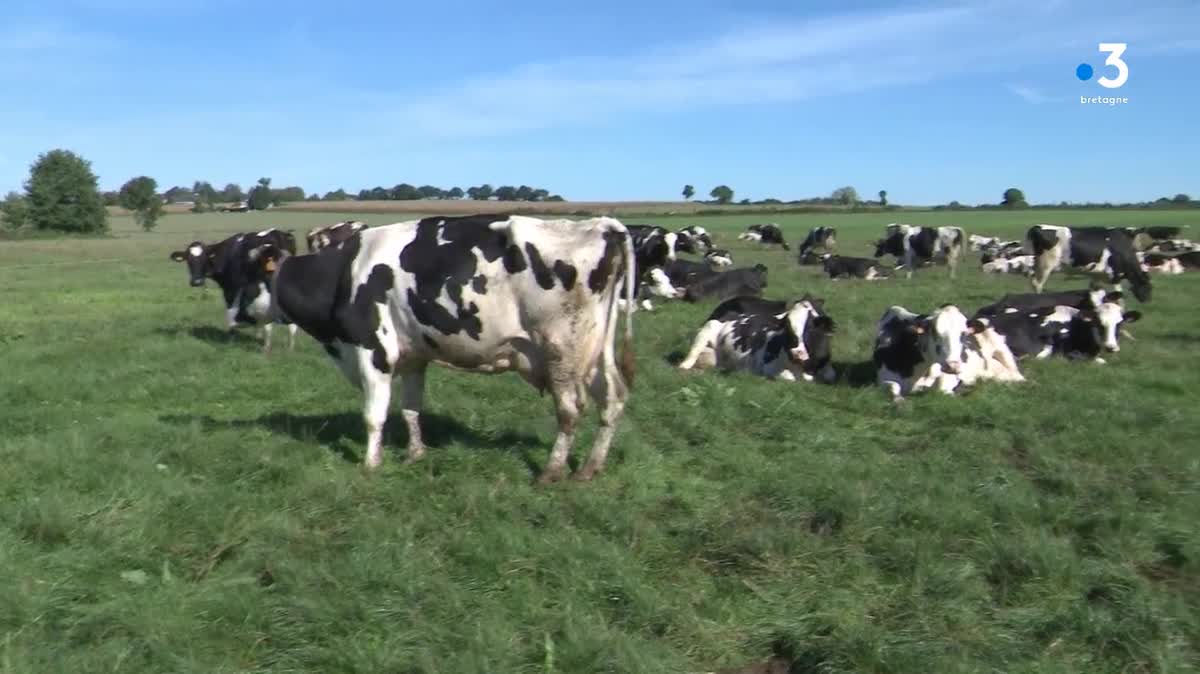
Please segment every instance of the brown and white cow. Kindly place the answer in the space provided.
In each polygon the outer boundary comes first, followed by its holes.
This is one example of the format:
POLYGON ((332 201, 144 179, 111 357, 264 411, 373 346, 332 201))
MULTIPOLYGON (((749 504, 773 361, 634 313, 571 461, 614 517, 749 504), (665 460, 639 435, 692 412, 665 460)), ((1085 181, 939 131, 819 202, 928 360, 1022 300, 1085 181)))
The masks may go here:
POLYGON ((589 394, 598 406, 600 425, 588 460, 573 477, 588 480, 602 469, 633 379, 632 303, 626 304, 623 352, 619 365, 614 349, 620 296, 635 285, 633 249, 628 231, 620 221, 606 217, 577 221, 502 215, 476 215, 454 217, 432 217, 371 228, 321 253, 287 257, 268 247, 259 253, 262 261, 279 260, 273 279, 274 308, 319 341, 344 374, 365 393, 364 418, 367 430, 366 466, 375 468, 382 462, 382 430, 388 415, 393 376, 402 380, 402 413, 408 429, 408 461, 419 459, 426 453, 419 424, 427 365, 433 363, 479 373, 515 371, 536 388, 552 394, 558 421, 557 437, 539 482, 562 480, 578 422, 589 394))

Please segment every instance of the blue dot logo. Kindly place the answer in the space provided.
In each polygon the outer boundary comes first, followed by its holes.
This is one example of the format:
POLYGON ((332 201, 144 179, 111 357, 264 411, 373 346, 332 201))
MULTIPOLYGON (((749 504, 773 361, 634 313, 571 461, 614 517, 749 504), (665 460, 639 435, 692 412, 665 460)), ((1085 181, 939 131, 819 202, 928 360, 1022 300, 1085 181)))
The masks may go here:
POLYGON ((1094 73, 1092 66, 1086 63, 1081 63, 1076 69, 1076 75, 1079 80, 1086 81, 1092 77, 1094 73))

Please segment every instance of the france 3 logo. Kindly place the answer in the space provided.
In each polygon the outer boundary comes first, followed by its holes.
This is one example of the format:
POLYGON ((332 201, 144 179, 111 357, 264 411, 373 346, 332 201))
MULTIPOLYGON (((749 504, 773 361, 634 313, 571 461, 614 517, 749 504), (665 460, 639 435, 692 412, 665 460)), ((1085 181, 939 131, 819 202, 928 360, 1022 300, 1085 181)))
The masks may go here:
MULTIPOLYGON (((1115 68, 1115 77, 1111 77, 1107 74, 1103 74, 1095 79, 1096 83, 1108 89, 1119 89, 1125 85, 1129 76, 1129 68, 1126 62, 1122 58, 1127 49, 1127 43, 1098 43, 1098 51, 1108 55, 1104 62, 1104 66, 1115 68)), ((1129 102, 1127 97, 1099 96, 1090 97, 1080 95, 1080 104, 1101 104, 1112 106, 1129 102)), ((1091 80, 1096 73, 1091 64, 1085 62, 1078 65, 1075 72, 1078 79, 1084 82, 1091 80)))

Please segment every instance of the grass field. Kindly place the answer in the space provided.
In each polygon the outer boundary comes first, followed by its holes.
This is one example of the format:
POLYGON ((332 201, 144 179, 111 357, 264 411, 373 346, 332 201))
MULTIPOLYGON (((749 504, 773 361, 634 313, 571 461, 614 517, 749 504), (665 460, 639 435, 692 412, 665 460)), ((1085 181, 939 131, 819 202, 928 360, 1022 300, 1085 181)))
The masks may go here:
MULTIPOLYGON (((359 396, 306 335, 265 359, 251 331, 227 340, 218 289, 193 290, 168 254, 192 241, 278 225, 303 232, 337 213, 268 212, 169 216, 149 235, 122 218, 112 239, 0 242, 0 430, 0 570, 0 672, 700 672, 765 660, 778 644, 790 651, 797 672, 1183 672, 1200 662, 1200 429, 1195 416, 1200 351, 1199 276, 1158 277, 1144 317, 1107 366, 1052 361, 1023 364, 1027 384, 983 386, 961 398, 921 397, 891 406, 868 368, 874 321, 890 303, 921 311, 952 300, 969 312, 1006 291, 1026 291, 1024 278, 982 276, 973 254, 955 283, 940 269, 921 271, 912 281, 831 282, 785 253, 735 240, 748 221, 773 220, 795 241, 816 223, 837 226, 841 251, 866 256, 890 214, 658 218, 661 225, 703 224, 742 265, 764 262, 771 268, 768 297, 817 294, 840 326, 834 346, 841 381, 830 386, 676 371, 667 356, 685 350, 710 305, 667 304, 634 319, 639 376, 605 473, 591 483, 534 488, 531 482, 555 435, 550 403, 513 375, 491 377, 431 369, 424 422, 431 453, 422 463, 402 467, 403 422, 391 419, 384 468, 369 476, 358 466, 364 441, 359 396)), ((909 223, 965 225, 969 232, 1019 236, 1029 224, 1187 224, 1189 212, 1057 212, 908 213, 909 223)), ((1087 280, 1055 275, 1050 289, 1081 287, 1087 280)), ((589 416, 575 450, 585 454, 595 423, 589 416)))

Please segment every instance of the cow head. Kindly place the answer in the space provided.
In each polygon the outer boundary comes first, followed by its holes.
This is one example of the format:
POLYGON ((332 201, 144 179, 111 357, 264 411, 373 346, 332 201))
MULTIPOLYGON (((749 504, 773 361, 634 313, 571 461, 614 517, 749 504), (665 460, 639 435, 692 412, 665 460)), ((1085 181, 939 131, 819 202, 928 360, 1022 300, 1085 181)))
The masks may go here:
POLYGON ((678 298, 684 296, 685 289, 674 287, 665 271, 660 267, 653 267, 645 272, 642 282, 644 286, 651 295, 666 298, 678 298))
POLYGON ((968 320, 958 307, 952 304, 947 304, 925 317, 920 317, 909 326, 917 334, 923 357, 929 362, 938 364, 946 371, 953 374, 960 373, 964 360, 964 348, 969 337, 977 332, 986 329, 986 325, 976 319, 968 320))
POLYGON ((289 255, 288 251, 269 243, 254 247, 246 254, 250 263, 248 275, 252 281, 270 282, 282 261, 289 255))
MULTIPOLYGON (((1089 346, 1094 346, 1097 352, 1101 349, 1108 352, 1115 353, 1120 351, 1119 341, 1120 329, 1126 323, 1132 323, 1141 319, 1141 313, 1137 311, 1126 312, 1118 302, 1106 298, 1099 306, 1081 311, 1077 314, 1076 319, 1081 322, 1087 331, 1089 346)), ((1120 293, 1110 293, 1110 297, 1115 294, 1119 297, 1120 293)))
POLYGON ((204 286, 206 277, 213 273, 213 255, 201 241, 193 241, 184 251, 175 251, 170 254, 170 259, 177 262, 186 262, 190 285, 194 287, 204 286))
POLYGON ((708 252, 704 255, 704 259, 713 267, 725 267, 733 265, 733 259, 729 251, 714 249, 708 252))
POLYGON ((809 321, 817 315, 818 311, 808 299, 803 299, 794 303, 784 315, 784 323, 786 334, 786 345, 788 358, 795 363, 804 364, 811 358, 804 339, 809 321))

